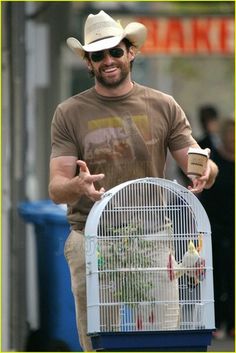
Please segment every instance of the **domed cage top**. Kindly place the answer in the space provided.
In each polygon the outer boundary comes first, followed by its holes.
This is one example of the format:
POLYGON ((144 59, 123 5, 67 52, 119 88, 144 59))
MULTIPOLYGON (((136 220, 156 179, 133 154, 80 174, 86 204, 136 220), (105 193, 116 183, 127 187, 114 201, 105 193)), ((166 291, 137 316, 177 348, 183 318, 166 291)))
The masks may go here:
POLYGON ((154 331, 214 329, 213 271, 212 264, 211 230, 207 214, 196 196, 184 187, 172 181, 156 178, 145 178, 126 182, 115 187, 105 193, 101 200, 95 203, 88 216, 85 229, 86 245, 87 304, 88 316, 88 333, 103 332, 154 331))

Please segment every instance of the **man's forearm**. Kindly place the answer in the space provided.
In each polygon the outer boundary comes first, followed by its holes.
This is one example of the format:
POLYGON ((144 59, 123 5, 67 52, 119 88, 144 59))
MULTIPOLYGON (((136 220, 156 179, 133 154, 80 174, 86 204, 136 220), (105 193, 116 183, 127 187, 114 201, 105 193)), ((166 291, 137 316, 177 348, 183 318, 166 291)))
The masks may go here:
POLYGON ((54 202, 58 204, 61 203, 72 204, 77 201, 78 201, 82 194, 79 190, 78 184, 79 185, 78 179, 79 177, 77 176, 71 179, 61 176, 56 176, 50 181, 49 188, 49 196, 52 200, 54 202))

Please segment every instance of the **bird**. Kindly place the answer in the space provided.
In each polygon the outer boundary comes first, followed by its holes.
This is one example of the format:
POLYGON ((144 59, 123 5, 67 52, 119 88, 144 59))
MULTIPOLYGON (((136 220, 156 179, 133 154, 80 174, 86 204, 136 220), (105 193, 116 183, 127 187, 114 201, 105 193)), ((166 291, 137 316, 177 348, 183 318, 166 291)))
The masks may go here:
POLYGON ((198 260, 199 260, 200 256, 198 252, 195 247, 194 243, 191 240, 188 245, 188 249, 186 253, 184 255, 182 259, 181 266, 184 270, 186 267, 186 269, 194 267, 198 260))
POLYGON ((171 281, 184 275, 185 273, 188 277, 193 279, 195 284, 199 282, 199 280, 203 280, 205 276, 203 274, 205 273, 204 268, 205 270, 205 262, 200 256, 193 242, 190 239, 187 250, 184 254, 180 263, 177 263, 174 258, 172 253, 170 253, 167 264, 168 276, 171 281))

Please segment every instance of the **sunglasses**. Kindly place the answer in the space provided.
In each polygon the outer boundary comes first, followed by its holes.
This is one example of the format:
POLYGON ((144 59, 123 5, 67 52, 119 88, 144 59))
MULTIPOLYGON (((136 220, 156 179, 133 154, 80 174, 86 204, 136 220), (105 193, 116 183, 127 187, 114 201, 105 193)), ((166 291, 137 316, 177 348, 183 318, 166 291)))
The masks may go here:
POLYGON ((105 52, 108 51, 110 56, 114 58, 121 58, 124 54, 124 50, 122 48, 116 47, 118 48, 112 48, 107 50, 99 51, 91 53, 91 60, 94 62, 99 62, 103 60, 105 56, 105 52))

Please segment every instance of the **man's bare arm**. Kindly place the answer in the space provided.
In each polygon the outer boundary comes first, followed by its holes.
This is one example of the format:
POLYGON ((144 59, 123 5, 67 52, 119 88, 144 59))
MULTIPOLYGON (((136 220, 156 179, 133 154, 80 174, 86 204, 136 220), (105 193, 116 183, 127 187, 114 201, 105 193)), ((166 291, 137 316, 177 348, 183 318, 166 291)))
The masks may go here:
POLYGON ((52 200, 56 203, 63 203, 72 204, 79 200, 82 195, 85 195, 92 200, 95 201, 99 200, 104 192, 104 189, 96 190, 93 183, 100 180, 104 178, 104 174, 91 175, 87 166, 85 162, 77 159, 72 156, 62 156, 60 157, 52 158, 50 162, 50 172, 49 191, 49 195, 52 200), (81 167, 79 175, 76 175, 77 166, 81 167))
MULTIPOLYGON (((203 189, 208 189, 212 187, 215 181, 216 177, 218 173, 218 168, 216 164, 210 159, 208 159, 207 165, 203 175, 201 177, 195 178, 192 182, 193 185, 188 187, 189 190, 195 193, 198 193, 203 191, 203 189)), ((185 174, 187 175, 188 154, 187 154, 189 147, 188 147, 175 151, 172 152, 172 156, 176 161, 185 174)), ((200 146, 196 144, 190 147, 199 148, 200 148, 200 146)))

